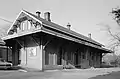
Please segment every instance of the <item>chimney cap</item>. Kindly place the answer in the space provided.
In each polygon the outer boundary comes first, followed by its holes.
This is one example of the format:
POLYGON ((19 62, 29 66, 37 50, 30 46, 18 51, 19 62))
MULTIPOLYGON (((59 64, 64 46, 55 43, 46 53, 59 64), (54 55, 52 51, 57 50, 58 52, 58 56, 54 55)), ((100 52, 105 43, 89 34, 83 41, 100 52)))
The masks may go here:
POLYGON ((68 21, 67 28, 70 30, 71 25, 70 24, 68 21))
POLYGON ((89 33, 88 36, 91 40, 91 33, 89 33))
POLYGON ((41 14, 41 12, 40 11, 36 11, 36 14, 41 14))
POLYGON ((40 17, 41 12, 40 11, 36 11, 37 16, 40 17))
POLYGON ((43 14, 50 14, 50 12, 46 12, 43 14))

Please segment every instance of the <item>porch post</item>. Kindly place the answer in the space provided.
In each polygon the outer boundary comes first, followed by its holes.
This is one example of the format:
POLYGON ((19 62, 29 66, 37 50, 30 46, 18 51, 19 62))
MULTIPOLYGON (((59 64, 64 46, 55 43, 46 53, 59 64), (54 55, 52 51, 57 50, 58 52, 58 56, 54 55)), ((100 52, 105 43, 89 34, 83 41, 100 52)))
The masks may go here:
POLYGON ((14 41, 14 45, 12 47, 12 63, 14 66, 18 65, 18 48, 17 50, 18 46, 16 41, 14 41))
POLYGON ((42 70, 44 70, 45 60, 44 62, 45 58, 43 45, 40 45, 40 50, 42 63, 42 70))
POLYGON ((40 43, 41 41, 40 46, 40 54, 41 52, 40 56, 41 54, 40 58, 42 63, 41 62, 42 66, 41 64, 42 68, 43 72, 44 71, 45 59, 45 53, 43 43, 43 36, 41 36, 40 43))

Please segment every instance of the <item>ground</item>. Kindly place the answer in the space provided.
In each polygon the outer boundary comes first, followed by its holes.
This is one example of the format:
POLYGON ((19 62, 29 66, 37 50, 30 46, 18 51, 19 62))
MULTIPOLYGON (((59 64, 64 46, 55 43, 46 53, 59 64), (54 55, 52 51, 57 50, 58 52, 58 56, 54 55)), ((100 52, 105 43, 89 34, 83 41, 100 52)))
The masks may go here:
POLYGON ((116 79, 120 78, 120 68, 97 68, 95 69, 73 69, 67 70, 69 69, 65 70, 49 70, 42 72, 36 72, 34 71, 35 72, 29 71, 31 72, 25 72, 18 70, 0 70, 0 79, 116 79))

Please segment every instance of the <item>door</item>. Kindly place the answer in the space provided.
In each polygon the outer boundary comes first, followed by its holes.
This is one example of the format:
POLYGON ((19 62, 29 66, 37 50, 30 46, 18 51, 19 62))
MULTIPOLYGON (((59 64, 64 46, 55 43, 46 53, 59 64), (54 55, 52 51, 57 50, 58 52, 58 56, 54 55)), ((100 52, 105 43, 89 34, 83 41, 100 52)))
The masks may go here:
POLYGON ((74 53, 74 61, 75 63, 73 64, 78 65, 78 53, 76 53, 78 52, 74 53))
POLYGON ((62 48, 61 46, 57 55, 57 65, 62 65, 62 48))

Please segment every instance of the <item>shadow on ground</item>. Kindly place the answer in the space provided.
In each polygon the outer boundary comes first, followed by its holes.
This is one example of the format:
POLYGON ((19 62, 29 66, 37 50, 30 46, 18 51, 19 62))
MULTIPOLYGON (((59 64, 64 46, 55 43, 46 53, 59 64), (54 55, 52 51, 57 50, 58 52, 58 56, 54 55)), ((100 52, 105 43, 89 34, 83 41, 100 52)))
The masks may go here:
POLYGON ((120 71, 116 72, 114 72, 107 74, 103 75, 99 75, 95 77, 87 78, 90 79, 120 79, 120 71))

